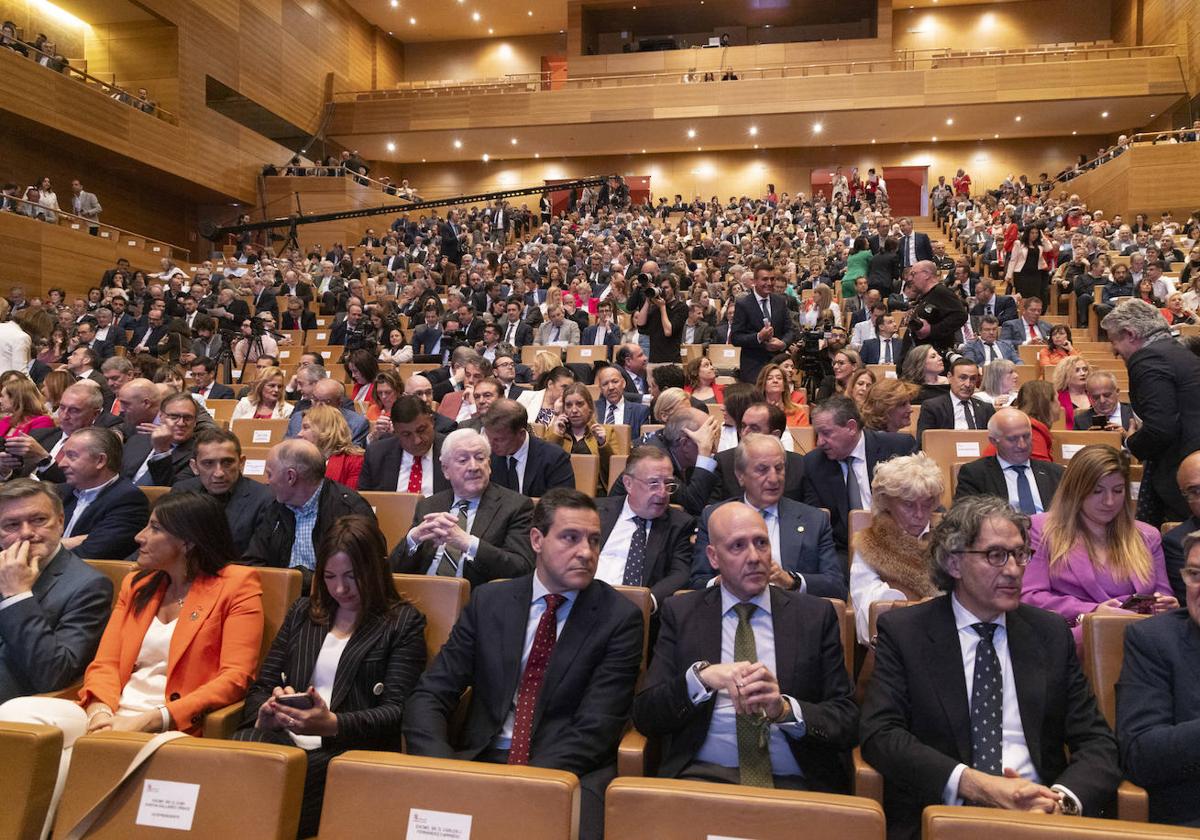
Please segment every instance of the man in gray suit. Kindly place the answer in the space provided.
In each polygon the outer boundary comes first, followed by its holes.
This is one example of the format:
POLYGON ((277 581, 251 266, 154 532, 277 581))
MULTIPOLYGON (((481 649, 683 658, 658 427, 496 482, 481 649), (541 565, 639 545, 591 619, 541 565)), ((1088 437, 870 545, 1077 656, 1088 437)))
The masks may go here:
POLYGON ((197 435, 190 466, 196 476, 179 482, 173 486, 171 492, 196 492, 213 496, 223 507, 239 556, 246 550, 267 509, 275 499, 268 485, 246 477, 243 473, 246 460, 237 436, 225 430, 209 429, 197 435))
POLYGON ((95 194, 84 191, 80 180, 74 179, 71 185, 73 195, 72 200, 72 212, 76 215, 89 220, 89 233, 94 236, 98 235, 99 218, 102 208, 95 194))
POLYGON ((51 485, 20 477, 0 487, 0 621, 0 703, 15 697, 61 690, 79 680, 95 653, 111 610, 113 588, 111 582, 61 545, 64 523, 62 503, 51 485))
POLYGON ((565 317, 564 310, 560 304, 551 304, 547 310, 547 321, 540 326, 538 334, 538 343, 545 345, 580 345, 580 330, 578 324, 574 321, 565 317))

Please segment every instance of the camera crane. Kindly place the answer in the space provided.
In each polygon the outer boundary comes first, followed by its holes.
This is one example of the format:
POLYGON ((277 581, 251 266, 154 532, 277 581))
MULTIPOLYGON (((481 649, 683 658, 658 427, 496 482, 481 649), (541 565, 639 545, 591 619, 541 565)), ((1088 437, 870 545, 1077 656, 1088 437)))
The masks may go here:
POLYGON ((253 231, 288 228, 288 242, 296 242, 296 228, 301 225, 410 212, 434 208, 485 203, 516 197, 551 192, 559 192, 603 185, 612 179, 620 179, 617 175, 597 176, 554 184, 525 187, 432 200, 382 205, 351 210, 309 214, 297 213, 287 216, 240 224, 220 226, 208 222, 200 225, 199 233, 205 238, 215 242, 224 237, 253 231))

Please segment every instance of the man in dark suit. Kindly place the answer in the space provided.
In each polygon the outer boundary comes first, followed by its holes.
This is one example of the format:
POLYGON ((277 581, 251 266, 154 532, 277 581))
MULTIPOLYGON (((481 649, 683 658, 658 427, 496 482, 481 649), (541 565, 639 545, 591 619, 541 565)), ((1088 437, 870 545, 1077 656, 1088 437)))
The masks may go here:
POLYGON ((492 480, 501 486, 529 497, 538 498, 554 487, 570 488, 576 485, 569 454, 560 447, 546 442, 531 434, 528 429, 529 418, 524 406, 513 400, 502 399, 494 402, 483 420, 482 426, 491 446, 491 464, 492 480))
MULTIPOLYGON (((164 311, 160 308, 153 308, 149 310, 145 325, 135 330, 130 340, 130 356, 135 356, 141 353, 148 353, 152 355, 157 355, 159 342, 166 333, 166 326, 164 320, 164 311)), ((240 329, 241 323, 239 322, 236 327, 240 329)))
POLYGON ((240 556, 246 551, 268 508, 274 501, 274 496, 267 485, 244 476, 245 458, 236 435, 221 429, 207 429, 197 434, 195 448, 190 466, 196 477, 180 481, 172 487, 170 493, 195 492, 212 496, 223 507, 233 538, 233 543, 240 556))
POLYGON ((1006 500, 1016 509, 1028 515, 1043 512, 1049 508, 1065 470, 1059 465, 1030 458, 1032 447, 1032 431, 1028 416, 1016 409, 1005 408, 995 412, 988 424, 988 437, 998 453, 963 464, 959 471, 955 500, 974 495, 993 495, 1006 500), (1027 474, 1032 473, 1032 482, 1027 474))
POLYGON ((463 255, 462 244, 459 239, 460 229, 458 222, 458 211, 450 210, 445 221, 437 224, 439 243, 441 255, 447 257, 450 263, 456 266, 460 264, 463 255))
POLYGON ((581 778, 581 839, 597 840, 603 835, 603 790, 615 775, 616 747, 626 724, 643 655, 643 621, 639 610, 604 582, 595 579, 601 523, 592 500, 574 489, 556 488, 541 498, 534 511, 529 540, 537 558, 534 574, 480 587, 463 611, 441 652, 421 678, 405 708, 404 733, 409 754, 566 770, 581 778), (452 741, 448 727, 466 688, 472 689, 461 734, 452 741))
POLYGON ((1003 359, 1016 364, 1022 363, 1019 353, 1013 343, 999 339, 1000 327, 998 319, 990 315, 983 315, 979 322, 978 336, 962 345, 960 352, 981 367, 994 361, 1003 359))
POLYGON ((670 457, 655 446, 638 446, 631 453, 621 480, 626 491, 624 498, 619 496, 596 499, 601 525, 601 546, 596 577, 613 585, 645 586, 651 589, 655 607, 687 585, 692 553, 691 540, 695 533, 695 519, 687 513, 669 507, 674 475, 670 457))
POLYGON ((954 430, 983 430, 995 411, 994 406, 973 396, 980 378, 979 368, 974 361, 963 356, 953 359, 949 373, 950 393, 937 396, 921 404, 917 428, 917 439, 922 442, 925 431, 931 429, 954 430))
POLYGON ((581 344, 587 346, 594 346, 601 345, 607 348, 617 347, 620 343, 621 335, 620 325, 615 321, 613 306, 610 300, 602 300, 597 305, 597 319, 595 324, 583 328, 581 344))
POLYGON ((441 355, 443 331, 440 323, 437 309, 430 307, 425 309, 423 313, 424 323, 413 331, 412 338, 413 351, 415 355, 441 355))
MULTIPOLYGON (((139 432, 133 435, 125 442, 121 474, 136 485, 173 486, 176 482, 194 477, 190 464, 194 451, 197 414, 197 404, 189 394, 176 393, 162 402, 158 415, 159 423, 151 433, 139 432)), ((146 380, 135 380, 122 388, 121 397, 128 415, 134 398, 126 399, 132 388, 142 388, 146 380)))
POLYGON ((1001 324, 1019 318, 1016 302, 1010 295, 996 295, 994 281, 985 278, 976 285, 976 301, 970 312, 971 317, 993 316, 1001 324))
POLYGON ((113 588, 110 581, 61 544, 64 522, 61 500, 50 484, 22 478, 0 485, 0 617, 0 704, 15 697, 62 690, 79 680, 93 658, 111 611, 113 588))
POLYGON ((64 443, 60 464, 67 482, 57 488, 62 499, 65 519, 63 546, 85 558, 106 559, 123 559, 137 551, 135 536, 148 524, 149 506, 147 495, 118 473, 122 463, 122 444, 118 435, 108 428, 88 427, 77 431, 64 443))
POLYGON ((770 261, 760 260, 753 265, 754 276, 753 291, 737 299, 730 339, 731 343, 742 348, 739 377, 742 382, 755 383, 760 369, 767 364, 773 356, 781 352, 793 341, 792 324, 785 296, 773 293, 778 270, 770 261))
POLYGON ((499 324, 501 340, 518 349, 533 343, 534 335, 532 326, 525 322, 522 318, 523 303, 519 300, 510 297, 506 304, 507 319, 499 324))
POLYGON ((895 364, 902 361, 903 340, 896 336, 897 328, 894 316, 885 316, 879 320, 877 331, 877 337, 864 340, 860 351, 862 360, 864 365, 877 364, 895 364))
POLYGON ((59 426, 35 430, 29 435, 16 435, 7 439, 5 451, 0 453, 0 482, 16 476, 36 477, 40 481, 56 484, 64 483, 66 478, 59 463, 59 454, 66 440, 79 429, 95 426, 113 428, 120 425, 121 419, 103 411, 103 399, 100 391, 89 383, 75 383, 64 390, 59 406, 59 426))
POLYGON ((1200 453, 1193 453, 1182 461, 1177 471, 1177 484, 1191 511, 1191 515, 1175 527, 1163 534, 1163 549, 1167 574, 1174 592, 1180 603, 1185 603, 1187 596, 1187 589, 1180 574, 1185 560, 1183 545, 1186 536, 1200 529, 1200 453))
POLYGON ((358 486, 359 490, 411 492, 427 497, 451 488, 441 466, 440 454, 444 438, 435 432, 433 411, 425 401, 416 396, 407 393, 394 401, 391 412, 392 434, 378 439, 367 446, 358 486))
POLYGON ((901 234, 898 251, 902 270, 909 268, 922 261, 934 261, 934 253, 930 240, 927 234, 914 231, 911 219, 907 218, 900 218, 899 225, 901 234))
POLYGON ((533 556, 529 540, 533 503, 529 498, 491 483, 490 449, 486 438, 475 430, 459 429, 446 436, 439 454, 442 468, 451 488, 418 500, 414 516, 414 526, 389 557, 392 571, 402 573, 463 577, 476 587, 495 579, 520 577, 533 569, 533 556))
POLYGON ((819 404, 812 411, 811 422, 816 434, 816 448, 804 455, 804 502, 813 507, 830 510, 835 546, 843 556, 848 548, 848 516, 851 509, 869 509, 870 489, 876 464, 896 456, 913 454, 917 449, 916 442, 910 435, 871 431, 863 428, 861 416, 853 401, 843 396, 833 396, 819 404))
POLYGON ((277 295, 285 298, 296 297, 302 300, 305 306, 314 299, 314 291, 312 285, 302 279, 297 271, 290 269, 284 272, 283 281, 277 291, 277 295))
POLYGON ((767 585, 774 576, 766 523, 753 508, 733 501, 712 512, 706 558, 719 577, 719 585, 668 600, 662 611, 662 624, 650 670, 633 706, 634 725, 644 734, 664 738, 659 776, 823 792, 848 792, 849 753, 857 739, 858 712, 843 657, 838 618, 829 602, 767 585), (762 721, 743 736, 739 715, 762 715, 762 721))
POLYGON ((1130 624, 1125 631, 1123 667, 1116 687, 1117 707, 1117 729, 1124 772, 1131 781, 1148 789, 1150 822, 1200 827, 1200 803, 1195 794, 1195 757, 1200 751, 1200 710, 1193 700, 1200 691, 1200 565, 1200 538, 1189 536, 1183 542, 1185 586, 1184 608, 1130 624))
POLYGON ((215 359, 204 357, 195 359, 190 368, 194 385, 190 392, 206 399, 235 399, 234 390, 228 386, 215 381, 217 367, 215 359))
POLYGON ((630 395, 626 393, 627 381, 621 368, 606 364, 596 374, 596 382, 600 391, 600 398, 596 404, 596 417, 598 422, 610 424, 623 424, 630 427, 631 439, 635 440, 641 436, 641 426, 649 420, 650 411, 648 406, 626 399, 630 395))
POLYGON ((1037 296, 1022 299, 1021 306, 1021 317, 1003 322, 1001 331, 1000 338, 1011 343, 1015 346, 1028 343, 1044 343, 1049 337, 1051 324, 1041 318, 1043 307, 1042 301, 1037 296))
POLYGON ((316 548, 325 534, 339 518, 348 515, 364 515, 375 521, 374 509, 357 492, 336 482, 325 479, 325 459, 315 445, 303 439, 284 440, 270 449, 265 466, 265 477, 275 499, 266 509, 260 523, 243 555, 243 562, 252 565, 300 569, 304 577, 302 591, 307 591, 316 563, 316 548))
POLYGON ((1181 520, 1189 515, 1189 509, 1175 482, 1178 466, 1187 455, 1200 449, 1200 389, 1200 359, 1188 348, 1171 337, 1165 320, 1153 305, 1137 300, 1121 302, 1101 323, 1115 352, 1125 360, 1129 376, 1131 406, 1142 422, 1140 427, 1125 440, 1129 452, 1145 465, 1147 480, 1142 483, 1137 510, 1139 520, 1158 526, 1165 520, 1181 520))
POLYGON ((330 345, 343 346, 360 341, 364 336, 367 325, 363 307, 358 301, 347 304, 345 315, 337 319, 330 329, 330 345))
POLYGON ((255 315, 269 312, 278 317, 279 311, 276 295, 264 277, 260 275, 255 277, 252 283, 251 304, 255 315))
POLYGON ((103 374, 99 368, 100 364, 99 354, 92 348, 81 344, 72 351, 68 357, 67 368, 79 380, 90 380, 99 386, 104 398, 105 405, 111 405, 113 397, 112 393, 103 374))
MULTIPOLYGON (((786 416, 780 407, 764 402, 750 403, 739 416, 735 413, 738 406, 732 405, 727 393, 726 408, 727 419, 732 415, 739 441, 749 434, 769 435, 781 440, 786 431, 786 416)), ((715 458, 717 463, 716 478, 710 500, 715 503, 742 497, 745 490, 738 477, 734 464, 737 446, 733 446, 716 453, 715 458)), ((794 452, 786 452, 786 457, 783 496, 798 502, 803 501, 803 454, 794 452)))
POLYGON ((1074 429, 1080 431, 1099 429, 1129 433, 1135 419, 1131 404, 1119 401, 1120 390, 1112 373, 1105 370, 1094 370, 1088 377, 1085 388, 1091 405, 1089 409, 1075 411, 1074 429))
POLYGON ((243 323, 251 317, 249 306, 236 293, 232 288, 225 287, 220 290, 217 297, 217 306, 210 308, 208 314, 218 319, 219 328, 227 330, 232 330, 240 333, 243 323))
POLYGON ((688 306, 688 315, 683 327, 682 344, 697 344, 707 346, 712 343, 714 336, 714 329, 705 319, 705 308, 699 301, 691 301, 688 306))
POLYGON ((861 735, 863 757, 883 775, 889 840, 919 837, 921 813, 927 805, 968 803, 1036 812, 1096 815, 1110 802, 1120 781, 1116 743, 1097 707, 1077 657, 1074 639, 1061 616, 1020 603, 1021 584, 1028 557, 1028 520, 1001 499, 984 496, 958 501, 935 530, 931 544, 935 585, 950 594, 882 616, 878 623, 875 670, 868 685, 862 712, 861 735))
MULTIPOLYGON (((735 474, 745 492, 733 502, 743 502, 761 513, 767 524, 772 562, 769 582, 782 588, 824 597, 847 598, 847 584, 842 562, 836 552, 829 518, 824 511, 783 497, 786 452, 778 438, 770 435, 748 434, 735 450, 735 474)), ((713 571, 707 552, 710 541, 709 522, 715 510, 731 501, 706 507, 700 519, 692 565, 690 587, 697 588, 712 585, 713 571)))
MULTIPOLYGON (((686 406, 677 409, 663 429, 650 436, 646 442, 663 450, 672 459, 675 488, 670 502, 681 506, 690 515, 699 516, 707 505, 715 487, 717 463, 714 457, 721 435, 721 421, 704 411, 686 406)), ((626 492, 623 478, 613 485, 609 495, 620 496, 626 492)))
POLYGON ((305 330, 317 330, 316 318, 315 314, 305 308, 305 301, 299 297, 289 296, 286 303, 287 308, 282 314, 280 321, 280 329, 284 331, 305 330))
POLYGON ((923 260, 910 267, 905 289, 911 288, 917 295, 912 305, 909 324, 904 337, 901 360, 913 346, 928 344, 943 354, 958 344, 963 325, 967 323, 968 317, 965 305, 955 293, 941 282, 936 265, 932 262, 923 260), (915 329, 913 319, 920 321, 920 326, 915 329))
POLYGON ((83 346, 90 348, 95 352, 98 360, 94 367, 98 368, 102 361, 114 355, 114 342, 110 340, 100 340, 97 336, 97 325, 95 319, 89 316, 80 321, 76 328, 76 347, 83 346))

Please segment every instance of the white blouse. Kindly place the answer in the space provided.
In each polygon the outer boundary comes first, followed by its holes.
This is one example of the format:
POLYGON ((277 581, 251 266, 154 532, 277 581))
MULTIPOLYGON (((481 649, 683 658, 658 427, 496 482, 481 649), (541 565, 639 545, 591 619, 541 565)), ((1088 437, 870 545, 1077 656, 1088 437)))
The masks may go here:
MULTIPOLYGON (((327 705, 330 703, 335 679, 339 663, 350 637, 338 638, 332 633, 327 633, 314 667, 311 682, 317 693, 327 705)), ((289 731, 289 734, 296 745, 307 751, 322 747, 322 737, 314 735, 301 735, 289 731)))
POLYGON ((115 714, 125 716, 135 716, 152 710, 165 703, 169 649, 177 619, 165 624, 156 615, 147 630, 135 662, 132 674, 122 690, 120 702, 115 714))

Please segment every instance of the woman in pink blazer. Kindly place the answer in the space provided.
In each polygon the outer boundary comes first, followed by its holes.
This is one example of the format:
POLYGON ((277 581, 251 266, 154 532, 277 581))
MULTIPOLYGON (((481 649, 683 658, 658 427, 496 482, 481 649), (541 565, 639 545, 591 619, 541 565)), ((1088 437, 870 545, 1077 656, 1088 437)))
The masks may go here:
POLYGON ((1135 519, 1128 456, 1111 446, 1087 446, 1073 456, 1062 479, 1049 512, 1032 517, 1030 537, 1033 554, 1024 575, 1022 601, 1061 614, 1072 627, 1078 645, 1081 638, 1083 616, 1089 613, 1161 612, 1179 607, 1167 579, 1160 531, 1135 519))

